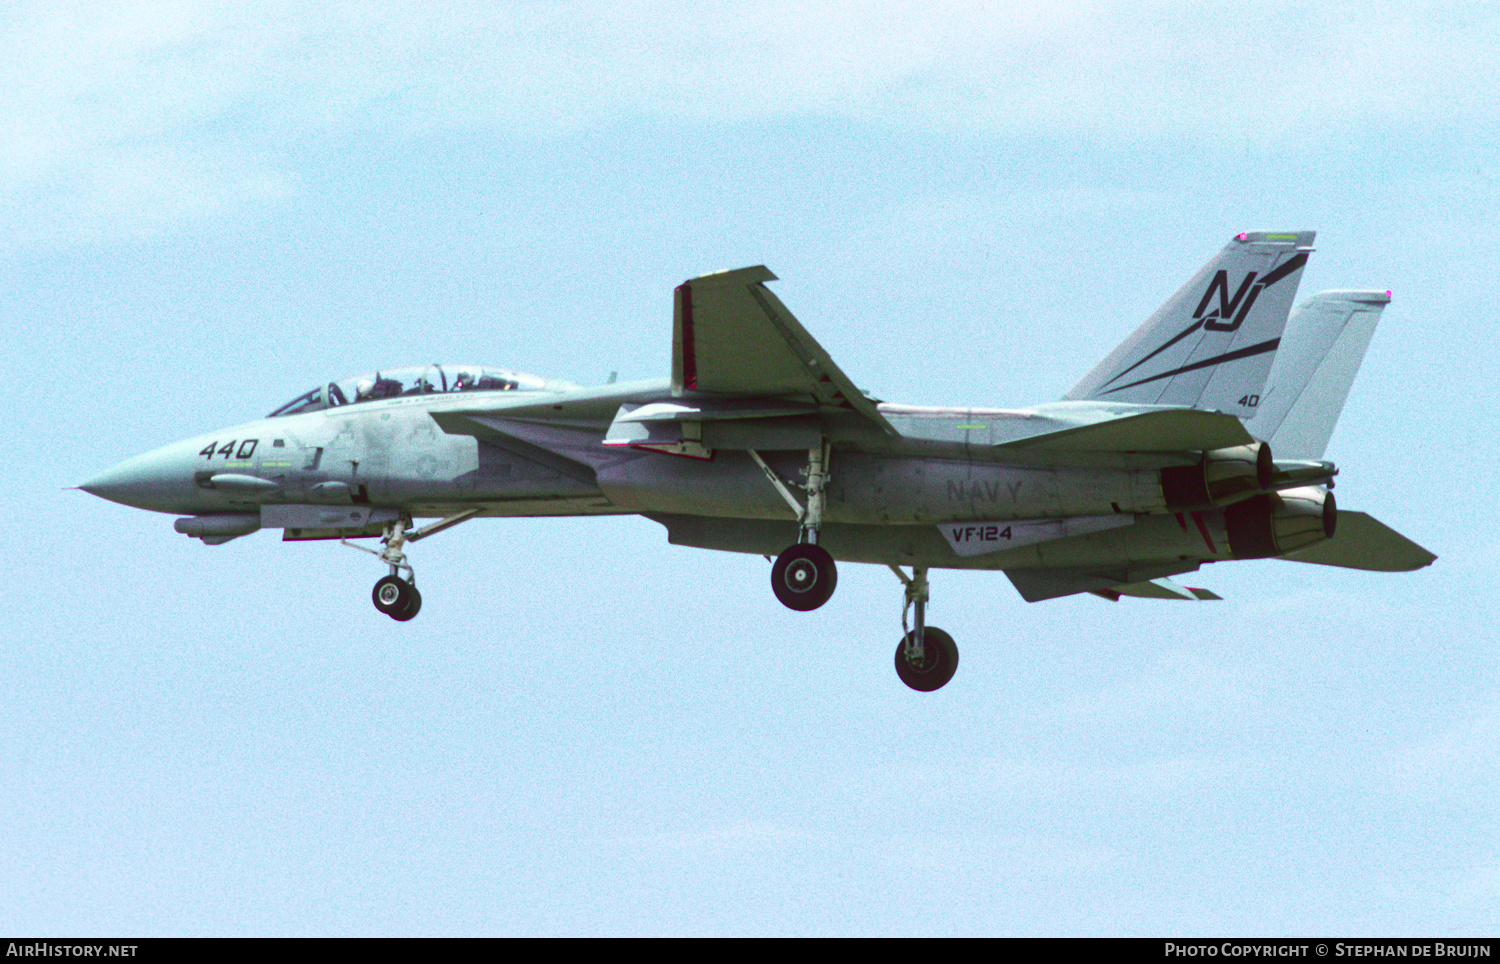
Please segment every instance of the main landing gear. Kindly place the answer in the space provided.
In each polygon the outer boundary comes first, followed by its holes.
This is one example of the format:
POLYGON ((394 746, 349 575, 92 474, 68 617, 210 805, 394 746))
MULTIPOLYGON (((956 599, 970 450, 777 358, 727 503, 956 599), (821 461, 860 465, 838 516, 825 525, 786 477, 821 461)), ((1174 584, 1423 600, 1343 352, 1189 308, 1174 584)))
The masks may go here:
POLYGON ((777 599, 789 608, 799 611, 811 611, 825 604, 836 589, 837 573, 834 561, 829 553, 814 543, 799 543, 788 548, 777 557, 772 570, 772 587, 777 599))
MULTIPOLYGON (((837 586, 837 570, 832 556, 817 543, 823 517, 830 448, 826 439, 819 446, 808 451, 806 506, 801 505, 786 485, 754 449, 747 452, 799 519, 799 541, 786 549, 776 558, 772 571, 772 588, 778 600, 791 609, 808 612, 825 604, 837 586)), ((958 651, 953 638, 943 630, 925 625, 925 611, 929 596, 927 567, 913 566, 910 578, 895 565, 889 566, 906 587, 902 619, 904 635, 895 652, 895 665, 898 676, 908 686, 923 693, 938 690, 953 678, 958 664, 958 651), (908 630, 908 612, 915 610, 915 627, 908 630)))
POLYGON ((925 625, 925 610, 929 595, 927 568, 914 566, 910 578, 892 564, 891 569, 905 585, 905 602, 902 615, 903 639, 897 646, 894 659, 896 671, 903 683, 916 690, 926 692, 937 690, 953 678, 958 664, 958 650, 952 637, 943 630, 925 625), (907 613, 915 609, 915 626, 908 630, 907 613))
POLYGON ((806 491, 807 503, 804 508, 755 450, 748 453, 799 517, 799 541, 782 552, 773 565, 771 581, 776 598, 789 608, 799 611, 810 611, 818 608, 830 599, 837 585, 837 570, 832 556, 817 544, 824 511, 825 497, 824 490, 828 475, 829 445, 825 440, 819 447, 809 450, 806 491))
POLYGON ((475 508, 449 516, 414 531, 408 532, 409 520, 401 519, 386 524, 382 538, 382 550, 378 551, 343 540, 343 544, 374 555, 390 567, 390 574, 379 579, 372 589, 372 600, 377 610, 397 621, 406 622, 418 614, 423 600, 415 585, 414 570, 408 562, 404 550, 405 543, 414 542, 474 517, 482 510, 475 508))

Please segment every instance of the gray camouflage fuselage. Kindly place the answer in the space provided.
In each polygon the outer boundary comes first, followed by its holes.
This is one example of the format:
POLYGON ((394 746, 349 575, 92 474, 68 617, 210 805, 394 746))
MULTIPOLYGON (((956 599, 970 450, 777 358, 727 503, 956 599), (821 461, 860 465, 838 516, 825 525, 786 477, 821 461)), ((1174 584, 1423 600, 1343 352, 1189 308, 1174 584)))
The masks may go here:
MULTIPOLYGON (((1211 561, 1272 556, 1356 568, 1407 569, 1430 563, 1432 554, 1360 513, 1339 513, 1330 491, 1336 468, 1320 458, 1388 292, 1328 291, 1287 320, 1313 234, 1240 234, 1060 401, 1019 409, 945 409, 883 404, 861 393, 764 283, 775 278, 763 266, 716 273, 687 281, 674 292, 672 378, 587 388, 502 369, 435 365, 382 371, 317 387, 263 419, 178 442, 122 463, 80 487, 115 502, 178 515, 177 530, 215 545, 263 528, 282 529, 287 540, 382 536, 388 565, 410 572, 401 549, 414 519, 440 520, 408 535, 412 541, 476 516, 641 514, 663 524, 672 543, 793 558, 800 543, 834 559, 913 567, 907 600, 924 600, 926 568, 1003 569, 1028 601, 1081 592, 1186 599, 1217 598, 1167 579, 1211 561), (1348 516, 1352 535, 1333 539, 1341 516, 1348 516)), ((383 606, 402 618, 405 591, 396 586, 383 606)))
MULTIPOLYGON (((603 443, 619 407, 674 397, 664 381, 510 397, 487 406, 486 417, 508 428, 506 436, 444 432, 440 422, 465 426, 474 396, 419 395, 259 420, 182 441, 129 460, 84 486, 98 495, 141 508, 187 516, 260 516, 259 526, 283 528, 289 540, 377 534, 386 519, 448 516, 470 508, 487 517, 639 513, 667 524, 675 542, 770 554, 796 536, 798 520, 745 450, 716 450, 711 458, 691 458, 603 443)), ((833 426, 823 545, 838 559, 957 568, 1001 569, 1017 566, 1127 564, 1230 557, 1221 512, 1200 512, 1208 537, 1169 514, 1160 479, 1163 466, 1192 464, 1190 456, 1107 453, 1062 457, 1007 451, 991 445, 994 423, 1018 414, 954 409, 919 412, 889 406, 903 435, 893 441, 833 426), (1073 519, 1078 532, 1049 531, 1045 551, 1016 526, 973 524, 1073 519)), ((760 453, 787 485, 798 488, 807 453, 799 449, 760 453)))

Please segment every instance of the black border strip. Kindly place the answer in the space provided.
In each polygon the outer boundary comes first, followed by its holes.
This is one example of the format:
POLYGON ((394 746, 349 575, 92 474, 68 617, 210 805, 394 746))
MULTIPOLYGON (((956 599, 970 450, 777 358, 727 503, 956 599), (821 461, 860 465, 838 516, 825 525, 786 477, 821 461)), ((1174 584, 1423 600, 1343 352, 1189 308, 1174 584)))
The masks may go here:
POLYGON ((1108 393, 1124 390, 1154 381, 1219 364, 1274 351, 1279 347, 1280 337, 1187 365, 1153 376, 1112 389, 1108 393))
POLYGON ((1261 278, 1260 283, 1265 287, 1269 287, 1305 265, 1308 259, 1307 253, 1303 252, 1290 259, 1261 278))
MULTIPOLYGON (((1191 326, 1172 338, 1128 368, 1123 370, 1110 380, 1112 383, 1145 363, 1199 329, 1205 322, 1201 319, 1196 321, 1191 326)), ((1105 385, 1110 384, 1106 381, 1105 385)))

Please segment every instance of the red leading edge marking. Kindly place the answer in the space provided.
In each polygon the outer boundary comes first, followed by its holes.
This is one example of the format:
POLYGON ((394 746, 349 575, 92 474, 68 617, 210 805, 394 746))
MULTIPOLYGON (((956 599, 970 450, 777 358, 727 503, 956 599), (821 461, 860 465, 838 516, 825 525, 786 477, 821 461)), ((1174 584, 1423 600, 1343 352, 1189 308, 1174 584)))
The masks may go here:
POLYGON ((685 281, 678 289, 681 295, 682 317, 682 362, 684 387, 688 389, 697 388, 695 345, 692 311, 691 288, 685 281))

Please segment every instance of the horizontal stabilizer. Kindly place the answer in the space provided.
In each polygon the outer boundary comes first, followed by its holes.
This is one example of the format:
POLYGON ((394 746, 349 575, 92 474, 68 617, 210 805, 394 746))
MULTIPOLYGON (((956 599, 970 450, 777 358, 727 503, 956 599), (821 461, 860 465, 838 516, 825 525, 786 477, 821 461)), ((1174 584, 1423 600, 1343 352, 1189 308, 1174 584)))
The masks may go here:
POLYGON ((1166 576, 1158 579, 1116 586, 1111 590, 1095 590, 1094 594, 1116 602, 1122 595, 1143 598, 1188 601, 1201 601, 1222 600, 1220 596, 1207 589, 1182 586, 1166 576))
POLYGON ((1388 572, 1412 571, 1430 565, 1438 557, 1365 513, 1339 510, 1334 537, 1280 557, 1287 560, 1371 571, 1388 572))
POLYGON ((1108 599, 1117 599, 1122 595, 1170 599, 1219 599, 1207 590, 1187 589, 1165 577, 1197 570, 1198 562, 1135 567, 1091 569, 1061 568, 1007 569, 1005 573, 1024 600, 1031 602, 1082 593, 1093 593, 1108 599))

